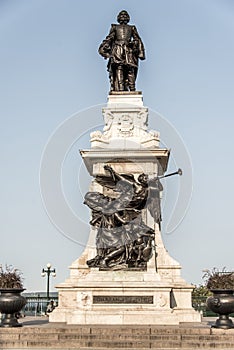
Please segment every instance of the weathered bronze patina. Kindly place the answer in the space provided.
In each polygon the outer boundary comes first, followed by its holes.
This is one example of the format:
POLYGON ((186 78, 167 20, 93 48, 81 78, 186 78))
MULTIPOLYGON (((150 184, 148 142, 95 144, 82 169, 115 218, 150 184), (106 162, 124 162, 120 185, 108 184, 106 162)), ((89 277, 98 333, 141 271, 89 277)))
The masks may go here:
POLYGON ((138 68, 138 59, 145 60, 145 55, 144 46, 135 26, 133 25, 129 25, 130 17, 127 11, 123 10, 118 15, 117 20, 119 24, 112 24, 108 36, 104 39, 99 48, 99 53, 106 59, 108 59, 107 69, 109 73, 111 91, 136 91, 135 84, 138 68))
POLYGON ((110 195, 106 196, 98 192, 89 192, 85 195, 85 199, 84 203, 90 207, 92 211, 92 219, 89 224, 97 228, 96 242, 97 254, 95 258, 87 261, 87 263, 90 267, 111 268, 116 269, 135 268, 144 269, 152 255, 154 236, 154 230, 145 224, 142 217, 142 210, 147 207, 155 222, 160 225, 161 220, 160 199, 160 192, 164 189, 158 178, 149 179, 147 175, 143 173, 139 175, 137 181, 132 174, 119 174, 111 167, 107 165, 103 167, 107 171, 107 175, 100 175, 96 176, 96 181, 103 186, 112 190, 110 195))

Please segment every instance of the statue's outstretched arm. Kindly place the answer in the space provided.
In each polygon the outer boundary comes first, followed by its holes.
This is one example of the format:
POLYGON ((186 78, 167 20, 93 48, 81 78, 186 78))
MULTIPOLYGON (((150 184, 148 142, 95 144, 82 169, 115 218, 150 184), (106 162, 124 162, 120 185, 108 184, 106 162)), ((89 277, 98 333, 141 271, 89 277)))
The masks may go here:
POLYGON ((123 176, 122 176, 114 171, 114 170, 111 166, 107 165, 105 165, 104 168, 105 170, 109 171, 109 172, 111 175, 114 182, 117 183, 117 181, 124 179, 123 176))
POLYGON ((133 175, 129 174, 120 174, 116 172, 115 171, 111 166, 107 165, 105 165, 104 168, 105 170, 109 171, 114 182, 117 183, 118 181, 122 181, 126 184, 131 185, 131 186, 136 185, 136 182, 133 175))

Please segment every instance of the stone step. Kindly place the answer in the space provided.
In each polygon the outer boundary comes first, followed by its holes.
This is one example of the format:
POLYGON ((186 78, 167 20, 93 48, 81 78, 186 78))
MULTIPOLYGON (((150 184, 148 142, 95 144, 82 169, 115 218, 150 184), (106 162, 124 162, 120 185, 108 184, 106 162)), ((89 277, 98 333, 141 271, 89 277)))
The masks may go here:
MULTIPOLYGON (((192 327, 170 326, 153 326, 149 325, 135 326, 128 325, 124 326, 97 326, 63 325, 59 326, 47 324, 46 325, 39 327, 32 326, 28 327, 16 328, 0 328, 0 334, 5 333, 3 332, 17 334, 30 333, 39 334, 37 333, 48 334, 52 333, 61 334, 59 333, 68 334, 105 334, 117 334, 115 333, 124 334, 164 334, 210 334, 211 330, 209 326, 199 326, 195 325, 192 327)), ((217 329, 212 329, 212 333, 214 331, 222 331, 217 329)), ((234 335, 234 330, 230 330, 229 331, 234 335)))
POLYGON ((156 344, 140 344, 140 345, 133 343, 108 343, 104 342, 100 343, 78 343, 80 344, 74 343, 61 343, 39 342, 22 342, 8 343, 2 342, 4 343, 0 343, 1 349, 26 349, 52 349, 50 348, 59 349, 93 349, 95 348, 100 349, 135 349, 165 349, 163 350, 170 349, 215 349, 213 348, 220 349, 234 349, 232 345, 228 343, 223 342, 218 344, 212 342, 208 342, 204 344, 202 343, 188 343, 184 344, 178 343, 171 343, 165 344, 160 343, 155 345, 156 344))
POLYGON ((125 326, 66 326, 62 325, 58 326, 47 325, 40 327, 4 328, 0 328, 0 349, 75 349, 90 349, 94 350, 115 349, 139 349, 143 350, 150 349, 154 350, 157 349, 165 350, 180 349, 186 350, 197 349, 234 349, 234 329, 227 330, 215 329, 205 326, 196 326, 192 327, 180 326, 125 326))

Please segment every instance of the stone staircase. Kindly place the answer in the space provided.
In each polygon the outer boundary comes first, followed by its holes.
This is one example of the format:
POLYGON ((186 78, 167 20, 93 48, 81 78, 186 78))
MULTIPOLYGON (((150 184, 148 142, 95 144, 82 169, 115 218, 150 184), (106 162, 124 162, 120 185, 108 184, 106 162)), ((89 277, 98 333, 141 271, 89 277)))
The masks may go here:
POLYGON ((143 350, 150 349, 159 349, 163 350, 182 349, 186 350, 195 349, 234 349, 234 329, 226 330, 215 329, 203 324, 197 324, 174 326, 81 326, 69 326, 62 324, 53 325, 48 324, 41 326, 29 326, 21 328, 0 328, 0 349, 61 349, 65 350, 70 349, 90 349, 95 350, 114 349, 139 349, 143 350))

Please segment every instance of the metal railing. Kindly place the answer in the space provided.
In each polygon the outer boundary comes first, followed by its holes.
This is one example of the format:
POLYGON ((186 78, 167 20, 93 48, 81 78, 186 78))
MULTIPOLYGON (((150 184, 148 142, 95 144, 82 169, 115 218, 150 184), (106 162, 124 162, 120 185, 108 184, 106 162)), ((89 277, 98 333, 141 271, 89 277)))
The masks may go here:
POLYGON ((21 314, 25 316, 33 316, 31 315, 38 316, 45 315, 45 314, 47 307, 49 301, 52 300, 54 301, 55 306, 58 305, 58 296, 54 296, 49 299, 51 300, 48 300, 46 296, 39 296, 41 295, 36 296, 32 296, 24 295, 27 301, 27 303, 23 309, 22 308, 21 314))

